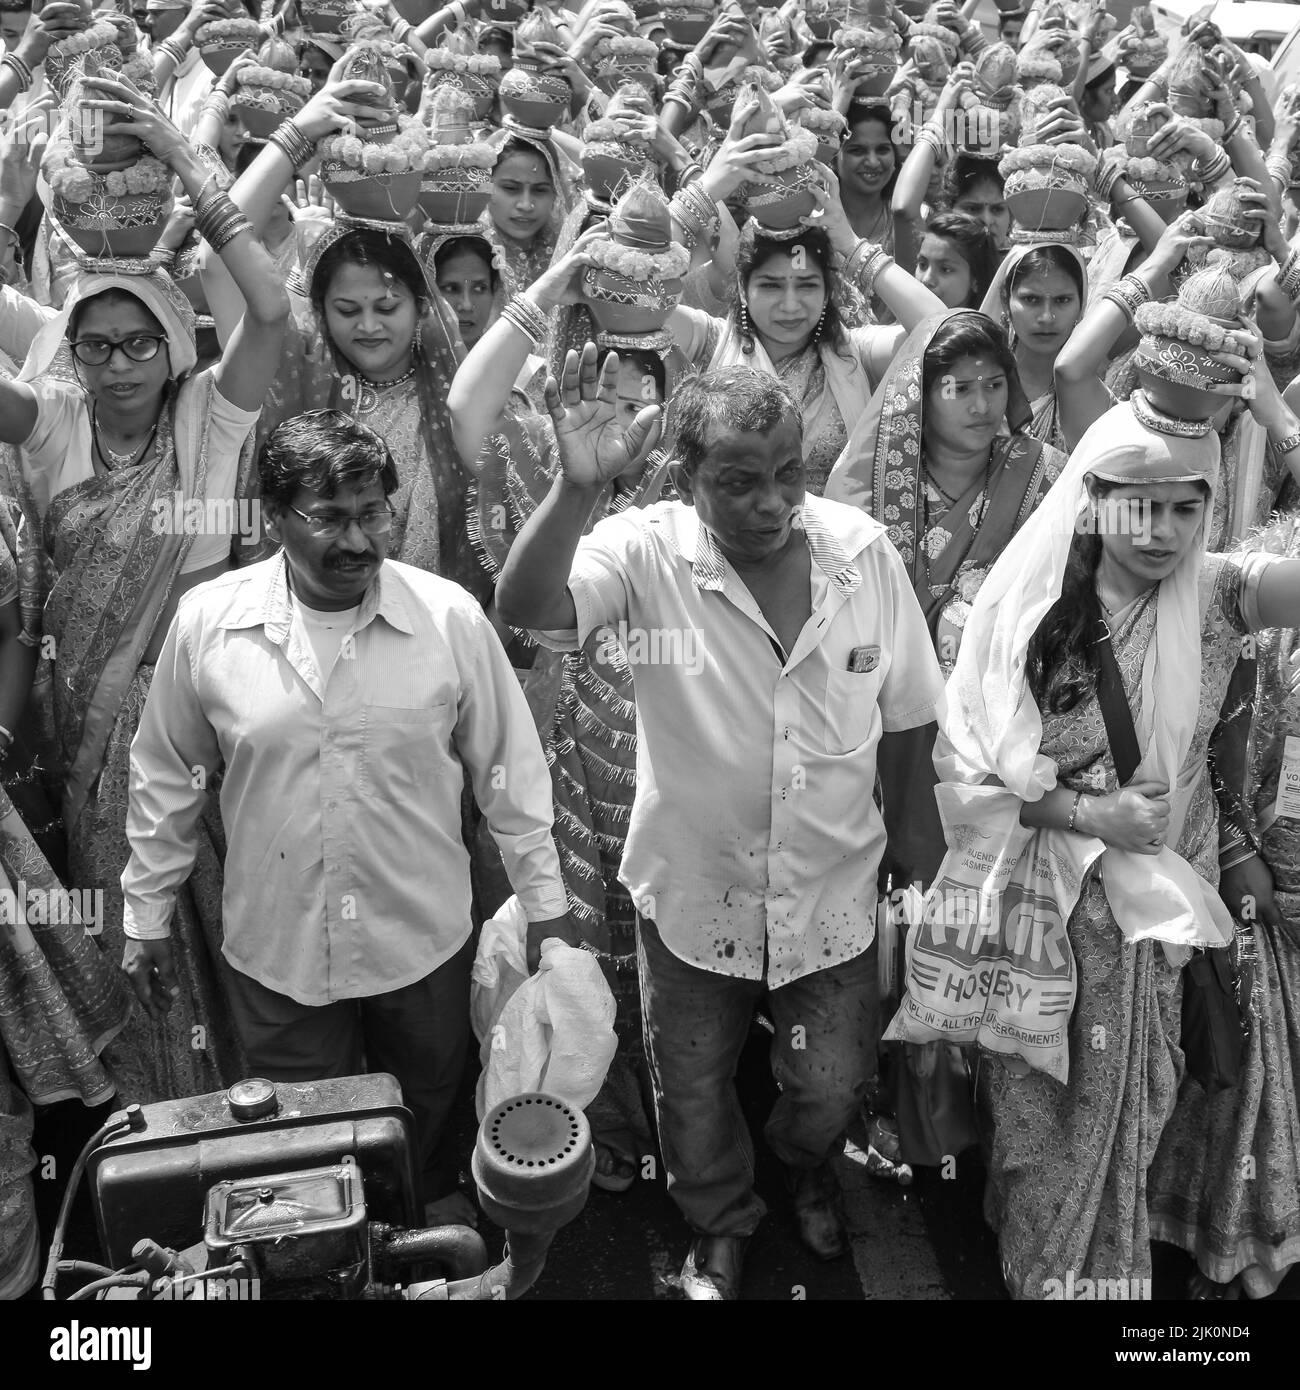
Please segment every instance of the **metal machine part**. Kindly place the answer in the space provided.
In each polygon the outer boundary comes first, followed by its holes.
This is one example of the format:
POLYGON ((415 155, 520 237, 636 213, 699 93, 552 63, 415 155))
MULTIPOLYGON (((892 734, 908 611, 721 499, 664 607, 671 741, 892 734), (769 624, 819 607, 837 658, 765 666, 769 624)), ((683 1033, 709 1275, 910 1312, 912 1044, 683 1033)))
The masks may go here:
POLYGON ((585 1116, 555 1097, 535 1093, 511 1099, 488 1115, 480 1129, 472 1165, 486 1214, 507 1232, 506 1258, 491 1271, 482 1238, 466 1227, 418 1228, 411 1124, 394 1078, 382 1074, 294 1085, 251 1078, 222 1093, 138 1108, 131 1130, 112 1136, 89 1156, 92 1199, 106 1258, 114 1265, 141 1268, 115 1280, 149 1298, 220 1298, 223 1279, 255 1288, 254 1297, 266 1299, 506 1299, 518 1297, 536 1281, 554 1236, 584 1206, 596 1160, 585 1116))

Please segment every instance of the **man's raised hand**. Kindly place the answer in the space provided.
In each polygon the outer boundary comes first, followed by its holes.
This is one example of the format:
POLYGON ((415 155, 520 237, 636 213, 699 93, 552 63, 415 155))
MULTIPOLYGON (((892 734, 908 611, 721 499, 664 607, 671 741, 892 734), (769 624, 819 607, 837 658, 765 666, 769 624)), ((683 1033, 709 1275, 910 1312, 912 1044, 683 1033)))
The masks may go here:
POLYGON ((579 487, 598 487, 638 465, 658 442, 661 432, 661 409, 656 403, 644 406, 625 430, 617 419, 619 364, 617 353, 609 353, 602 370, 597 372, 597 349, 588 341, 580 354, 568 351, 560 381, 551 376, 546 383, 546 403, 555 428, 561 469, 566 480, 579 487))

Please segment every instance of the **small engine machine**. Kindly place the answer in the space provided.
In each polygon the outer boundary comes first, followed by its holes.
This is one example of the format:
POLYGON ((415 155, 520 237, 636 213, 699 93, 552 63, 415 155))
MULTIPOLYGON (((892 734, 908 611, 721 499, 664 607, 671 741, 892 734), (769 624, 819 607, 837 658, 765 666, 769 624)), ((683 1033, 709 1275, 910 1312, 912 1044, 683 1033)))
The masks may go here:
POLYGON ((556 1097, 534 1092, 505 1101, 484 1118, 471 1166, 485 1214, 508 1234, 504 1258, 493 1268, 479 1233, 464 1226, 421 1227, 411 1116, 393 1076, 375 1074, 294 1084, 251 1078, 221 1092, 117 1112, 84 1149, 65 1193, 42 1289, 52 1299, 59 1273, 96 1271, 103 1275, 72 1296, 154 1299, 464 1300, 518 1298, 537 1280, 556 1232, 583 1210, 596 1160, 585 1116, 556 1097), (61 1259, 68 1212, 83 1171, 88 1176, 105 1266, 61 1259))

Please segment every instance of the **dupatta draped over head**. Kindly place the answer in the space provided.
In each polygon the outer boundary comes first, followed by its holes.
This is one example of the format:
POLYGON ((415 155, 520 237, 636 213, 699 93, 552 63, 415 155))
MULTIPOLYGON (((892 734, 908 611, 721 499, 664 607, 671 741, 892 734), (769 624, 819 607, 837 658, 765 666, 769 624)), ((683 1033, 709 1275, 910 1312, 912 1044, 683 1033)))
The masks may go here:
MULTIPOLYGON (((964 309, 937 314, 920 323, 903 342, 878 390, 862 410, 844 452, 831 473, 824 496, 863 509, 885 525, 887 534, 915 578, 919 543, 923 459, 924 355, 941 329, 959 325, 965 319, 987 322, 987 315, 964 309)), ((1034 480, 1045 481, 1046 467, 1058 457, 1033 440, 1018 439, 1006 458, 1008 466, 990 477, 991 503, 980 531, 997 532, 999 550, 1012 525, 1017 523, 1028 493, 1030 507, 1039 492, 1034 480)), ((1007 423, 1015 436, 1028 424, 1029 406, 1016 373, 1008 377, 1007 423)), ((953 509, 954 514, 965 510, 963 497, 953 509)), ((976 493, 985 486, 983 477, 973 486, 976 493)))
POLYGON ((1223 946, 1232 939, 1232 923, 1216 892, 1175 850, 1204 765, 1187 766, 1201 699, 1200 574, 1205 552, 1205 525, 1175 571, 1158 586, 1155 628, 1144 655, 1135 725, 1141 758, 1135 779, 1160 781, 1170 788, 1171 822, 1166 845, 1150 856, 1116 849, 1082 833, 1022 827, 1020 810, 1058 785, 1058 764, 1040 752, 1044 725, 1026 674, 1029 643, 1061 592, 1071 543, 1088 522, 1090 475, 1128 485, 1196 481, 1216 486, 1220 447, 1216 436, 1178 437, 1153 431, 1127 403, 1113 408, 1090 428, 1041 506, 1008 544, 979 591, 947 690, 947 717, 936 746, 939 806, 949 845, 908 965, 907 995, 886 1036, 894 1039, 971 1041, 1067 1080, 1069 1059, 1066 1031, 1074 1001, 1075 970, 1065 926, 1079 899, 1087 871, 1098 860, 1108 905, 1124 941, 1160 940, 1171 959, 1181 964, 1193 946, 1223 946), (1029 956, 1048 986, 1025 1021, 1008 994, 958 1006, 973 1030, 957 1035, 934 1029, 934 1014, 951 1012, 940 992, 936 959, 965 968, 1001 966, 1030 993, 1036 979, 1019 968, 1029 956), (979 906, 978 924, 953 927, 944 905, 962 898, 979 906))

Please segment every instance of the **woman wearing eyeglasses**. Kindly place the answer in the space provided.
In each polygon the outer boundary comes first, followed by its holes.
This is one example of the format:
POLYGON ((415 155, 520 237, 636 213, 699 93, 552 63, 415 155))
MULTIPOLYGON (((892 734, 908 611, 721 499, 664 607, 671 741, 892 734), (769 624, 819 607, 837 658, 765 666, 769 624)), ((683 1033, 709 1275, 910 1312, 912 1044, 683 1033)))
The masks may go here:
MULTIPOLYGON (((54 723, 72 886, 104 891, 100 946, 112 959, 120 959, 125 937, 119 877, 129 855, 125 832, 129 752, 159 651, 181 595, 230 567, 233 527, 205 529, 216 519, 232 520, 238 491, 240 459, 279 359, 289 303, 267 253, 224 195, 213 195, 208 172, 178 130, 146 98, 112 78, 95 78, 108 133, 134 134, 174 171, 200 211, 199 226, 214 243, 249 306, 217 366, 197 373, 193 310, 164 270, 149 262, 95 263, 84 268, 57 316, 35 309, 11 288, 3 290, 6 321, 46 316, 18 379, 0 381, 0 441, 22 445, 23 468, 43 517, 56 577, 45 612, 45 634, 55 642, 54 723)), ((239 1057, 224 1018, 215 960, 221 917, 220 855, 210 838, 203 838, 187 890, 179 894, 174 922, 176 1004, 163 1025, 138 1015, 108 1053, 122 1094, 140 1101, 212 1091, 239 1075, 239 1057)))

